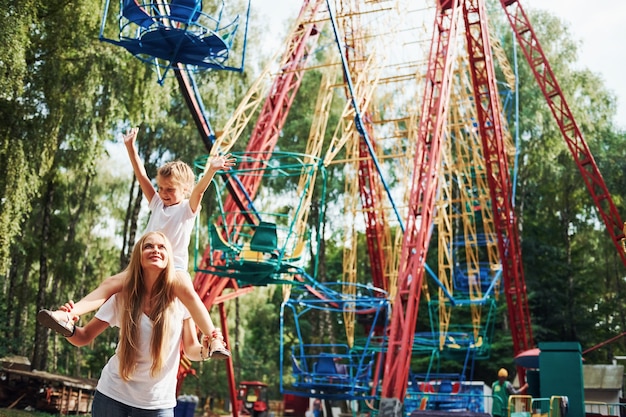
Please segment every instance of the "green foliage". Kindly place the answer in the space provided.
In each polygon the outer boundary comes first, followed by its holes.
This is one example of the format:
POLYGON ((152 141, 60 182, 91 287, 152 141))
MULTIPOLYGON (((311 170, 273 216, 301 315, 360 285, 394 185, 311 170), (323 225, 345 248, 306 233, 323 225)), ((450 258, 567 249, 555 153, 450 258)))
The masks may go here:
POLYGON ((279 318, 281 294, 280 287, 272 287, 265 291, 260 288, 256 291, 254 297, 255 301, 245 314, 244 341, 240 354, 241 360, 239 364, 241 374, 241 380, 255 380, 264 382, 270 385, 269 393, 272 398, 279 398, 276 381, 278 376, 277 371, 280 365, 280 358, 278 354, 280 347, 280 325, 279 318))
MULTIPOLYGON (((138 145, 151 179, 162 162, 177 158, 190 163, 206 151, 174 78, 158 86, 152 69, 118 48, 95 41, 100 17, 91 1, 0 1, 3 17, 12 24, 0 26, 0 69, 5 76, 0 79, 0 274, 6 280, 0 298, 0 333, 6 342, 0 345, 0 355, 15 354, 43 358, 41 368, 63 373, 96 377, 114 348, 117 332, 109 331, 92 346, 78 349, 34 324, 37 308, 54 306, 85 295, 107 276, 118 271, 132 238, 143 226, 145 212, 140 210, 125 153, 117 162, 120 145, 111 140, 127 127, 140 125, 138 145), (118 173, 121 164, 129 173, 118 173)), ((626 310, 623 265, 606 233, 578 170, 528 66, 520 54, 519 78, 520 118, 520 151, 515 205, 520 223, 524 267, 535 341, 577 340, 585 349, 626 330, 626 310)), ((532 12, 531 21, 573 112, 620 213, 626 212, 621 190, 626 189, 626 134, 612 124, 617 98, 603 86, 600 76, 576 67, 577 51, 575 36, 552 15, 532 12)), ((235 363, 237 378, 269 382, 272 397, 278 398, 280 287, 260 289, 239 301, 243 319, 229 334, 236 333, 235 363)), ((336 224, 342 212, 345 176, 341 163, 328 166, 328 193, 324 195, 316 188, 312 213, 308 220, 311 230, 327 237, 319 250, 322 281, 336 281, 342 278, 343 241, 336 224)), ((224 126, 254 75, 216 71, 198 73, 196 79, 213 127, 224 126)), ((322 70, 308 70, 278 140, 277 149, 293 152, 306 152, 322 70)), ((490 381, 501 366, 511 369, 512 345, 504 296, 500 294, 491 359, 478 367, 474 378, 490 381)), ((210 361, 193 365, 197 375, 185 378, 183 392, 223 399, 228 396, 224 363, 210 361)), ((343 324, 321 315, 300 323, 308 343, 329 342, 344 332, 343 324)), ((370 283, 370 269, 365 234, 358 235, 358 283, 370 283)), ((621 341, 589 354, 587 363, 604 362, 626 350, 621 341)), ((326 137, 331 137, 346 99, 344 90, 335 91, 326 137)), ((511 61, 513 51, 510 31, 501 16, 494 20, 511 61)), ((430 329, 426 293, 419 304, 418 329, 430 329)), ((211 189, 203 199, 203 220, 215 211, 215 197, 211 189)), ((293 177, 264 184, 273 191, 294 187, 293 177)), ((254 126, 248 126, 233 150, 242 151, 254 126)), ((412 369, 426 369, 431 358, 415 356, 412 369)), ((284 351, 298 342, 289 322, 284 351)), ((326 62, 330 49, 315 52, 314 64, 326 62)), ((443 360, 440 371, 458 371, 458 363, 443 360)), ((437 265, 436 251, 429 251, 427 264, 437 265)), ((261 26, 251 26, 251 36, 258 37, 261 26)), ((434 299, 438 288, 429 284, 429 295, 434 299)))
MULTIPOLYGON (((524 267, 532 318, 535 342, 571 340, 579 341, 584 349, 624 330, 623 307, 616 300, 614 294, 622 289, 619 269, 623 268, 599 218, 598 213, 563 137, 548 109, 542 94, 520 52, 518 52, 520 97, 520 160, 516 206, 519 211, 524 267)), ((558 19, 545 13, 531 13, 533 26, 582 133, 601 171, 606 175, 605 180, 619 211, 623 212, 623 199, 619 193, 623 186, 621 170, 614 168, 623 165, 624 157, 623 147, 617 144, 625 136, 611 123, 615 113, 615 96, 603 87, 600 77, 587 70, 574 68, 578 53, 575 36, 558 19)), ((608 357, 602 355, 587 357, 606 361, 608 357)), ((507 34, 505 46, 512 42, 507 34)), ((609 350, 624 348, 613 345, 609 350)))
POLYGON ((29 36, 29 26, 33 18, 39 2, 35 1, 18 1, 2 0, 0 4, 2 19, 5 22, 12 22, 1 26, 0 31, 0 38, 4 39, 0 47, 0 54, 3 58, 0 62, 0 70, 3 76, 0 80, 0 93, 3 100, 6 97, 13 97, 20 94, 24 85, 24 78, 27 71, 27 67, 25 58, 30 41, 29 36))

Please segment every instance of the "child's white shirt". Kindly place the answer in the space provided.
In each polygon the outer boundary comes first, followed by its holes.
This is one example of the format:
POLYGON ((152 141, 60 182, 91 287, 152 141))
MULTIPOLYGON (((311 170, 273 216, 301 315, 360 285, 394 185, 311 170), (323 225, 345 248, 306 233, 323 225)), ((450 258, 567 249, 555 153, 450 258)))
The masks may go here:
POLYGON ((189 200, 185 199, 181 203, 171 206, 165 207, 162 200, 156 192, 149 205, 151 213, 145 232, 160 231, 171 241, 174 257, 174 265, 176 269, 188 271, 189 255, 188 249, 195 220, 201 209, 200 205, 194 214, 189 205, 189 200))

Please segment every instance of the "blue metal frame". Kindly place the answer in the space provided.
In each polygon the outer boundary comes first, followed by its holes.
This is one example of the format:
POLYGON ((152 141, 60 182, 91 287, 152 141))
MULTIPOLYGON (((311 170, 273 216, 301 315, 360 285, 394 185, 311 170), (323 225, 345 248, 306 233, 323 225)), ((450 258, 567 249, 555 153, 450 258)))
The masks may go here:
POLYGON ((377 356, 385 350, 384 339, 376 338, 375 333, 380 331, 385 335, 390 305, 386 292, 369 285, 335 282, 322 284, 309 280, 310 284, 292 288, 290 299, 281 304, 280 321, 280 355, 281 359, 280 374, 280 388, 281 392, 300 396, 333 399, 360 400, 377 398, 378 381, 372 379, 376 373, 377 356), (363 330, 366 336, 350 347, 346 341, 338 341, 334 343, 307 343, 300 324, 308 316, 323 311, 331 316, 341 316, 345 310, 353 311, 356 316, 367 315, 370 328, 363 330), (294 331, 297 335, 298 343, 292 346, 289 353, 285 353, 285 334, 294 331), (354 296, 340 291, 346 286, 356 287, 354 296), (294 330, 286 324, 286 317, 293 320, 294 330), (285 383, 286 375, 294 381, 289 384, 285 383))
POLYGON ((238 66, 227 65, 240 23, 239 15, 229 22, 223 23, 224 0, 215 18, 202 11, 202 0, 175 0, 152 3, 140 3, 136 0, 120 0, 117 17, 118 25, 118 37, 114 38, 105 36, 105 29, 109 16, 110 0, 106 0, 99 39, 124 48, 141 60, 155 66, 158 76, 158 81, 161 85, 170 70, 203 70, 210 69, 242 72, 244 66, 250 10, 250 0, 248 4, 241 56, 241 60, 238 66))

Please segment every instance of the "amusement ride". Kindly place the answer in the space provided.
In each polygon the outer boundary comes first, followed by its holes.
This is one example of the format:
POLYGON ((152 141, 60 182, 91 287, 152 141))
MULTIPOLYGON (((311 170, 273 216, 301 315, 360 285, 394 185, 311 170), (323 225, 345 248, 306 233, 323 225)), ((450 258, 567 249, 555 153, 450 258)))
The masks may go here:
MULTIPOLYGON (((155 68, 158 83, 175 76, 209 155, 229 152, 248 125, 254 126, 236 168, 215 179, 219 210, 201 227, 209 242, 197 242, 194 287, 207 307, 218 306, 225 342, 229 343, 225 302, 262 286, 282 285, 284 300, 281 309, 281 392, 307 397, 361 401, 369 411, 393 417, 435 404, 438 409, 473 407, 451 397, 463 389, 476 360, 489 359, 498 295, 505 296, 515 355, 534 348, 514 202, 515 143, 513 104, 517 78, 488 20, 485 0, 386 1, 304 0, 279 56, 262 71, 217 137, 206 114, 193 74, 204 70, 243 71, 250 6, 234 17, 225 2, 208 11, 199 0, 175 0, 141 3, 137 0, 107 0, 99 39, 121 47, 155 68), (318 48, 326 48, 326 62, 314 64, 321 75, 306 150, 300 154, 276 149, 278 138, 289 117, 289 111, 318 48), (314 206, 332 210, 344 242, 342 280, 333 283, 317 281, 322 215, 314 206), (299 324, 308 316, 322 311, 345 325, 344 340, 314 344, 307 342, 299 324), (326 170, 340 165, 345 187, 340 201, 326 202, 326 170), (366 285, 357 282, 357 233, 365 233, 371 277, 366 285), (439 373, 438 362, 449 356, 464 364, 462 373, 451 375, 439 373), (429 327, 416 331, 420 298, 426 297, 429 327), (418 355, 430 358, 426 372, 413 373, 410 360, 418 355), (300 342, 284 350, 284 328, 295 328, 300 342), (339 103, 342 110, 337 126, 330 126, 331 105, 339 103), (428 249, 436 244, 436 265, 429 266, 428 249), (430 285, 436 286, 437 297, 431 297, 430 285), (503 80, 496 80, 496 67, 500 70, 503 80)), ((625 266, 623 222, 519 0, 500 0, 501 8, 543 94, 613 242, 625 266)), ((233 416, 239 415, 233 360, 226 360, 233 416)), ((200 173, 206 162, 206 155, 194 161, 200 173)), ((185 376, 190 364, 181 362, 180 380, 185 376)))

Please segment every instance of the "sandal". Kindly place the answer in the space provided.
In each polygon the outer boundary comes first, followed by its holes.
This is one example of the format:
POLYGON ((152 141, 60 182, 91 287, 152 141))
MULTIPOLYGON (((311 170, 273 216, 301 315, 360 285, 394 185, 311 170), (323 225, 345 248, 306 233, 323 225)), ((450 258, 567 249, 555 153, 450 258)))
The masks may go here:
POLYGON ((216 337, 212 339, 210 344, 209 357, 213 359, 227 359, 231 357, 231 352, 227 350, 225 344, 221 338, 216 337))
POLYGON ((231 352, 227 350, 224 340, 223 336, 220 329, 216 328, 213 332, 210 338, 209 353, 209 358, 220 359, 227 359, 231 357, 231 352))
POLYGON ((42 325, 51 329, 59 333, 65 337, 70 337, 74 335, 75 329, 74 321, 69 313, 65 313, 67 317, 64 319, 58 317, 59 313, 49 310, 43 309, 38 312, 37 317, 38 322, 42 325))

